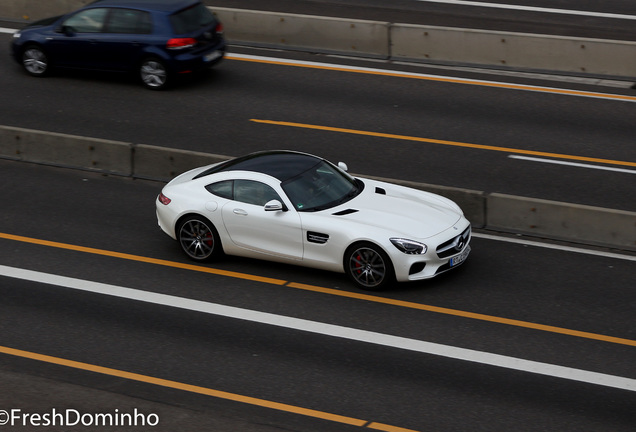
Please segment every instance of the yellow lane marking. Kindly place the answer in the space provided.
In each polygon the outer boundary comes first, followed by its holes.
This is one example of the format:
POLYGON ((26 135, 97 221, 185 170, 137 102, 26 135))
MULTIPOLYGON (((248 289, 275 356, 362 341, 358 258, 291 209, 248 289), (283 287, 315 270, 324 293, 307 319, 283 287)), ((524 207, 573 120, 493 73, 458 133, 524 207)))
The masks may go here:
POLYGON ((365 426, 368 428, 382 431, 387 432, 413 432, 411 430, 393 426, 380 423, 375 423, 375 422, 365 426))
POLYGON ((557 327, 516 320, 482 314, 463 311, 393 299, 374 296, 358 293, 341 291, 322 287, 290 282, 287 286, 294 288, 351 298, 385 304, 412 309, 421 310, 443 314, 513 326, 549 332, 619 344, 632 346, 636 346, 636 341, 632 340, 557 327))
POLYGON ((385 70, 339 66, 309 62, 298 62, 290 60, 279 60, 271 58, 257 57, 246 57, 231 55, 227 55, 226 59, 239 61, 296 67, 373 75, 423 80, 455 84, 474 85, 498 88, 550 93, 566 95, 598 98, 632 102, 636 102, 636 97, 625 95, 612 94, 596 92, 592 92, 546 87, 479 80, 455 78, 404 72, 394 72, 385 70))
POLYGON ((316 125, 288 122, 257 119, 250 119, 250 121, 263 124, 291 127, 325 131, 376 137, 428 143, 458 147, 502 152, 556 158, 614 165, 629 166, 636 167, 636 162, 622 161, 604 159, 573 155, 560 154, 538 151, 483 145, 426 138, 384 133, 316 125))
POLYGON ((235 272, 194 265, 134 255, 68 244, 26 237, 8 234, 4 233, 0 233, 0 238, 22 242, 87 253, 147 263, 213 274, 278 285, 285 285, 287 281, 235 272))
POLYGON ((25 237, 0 232, 0 238, 22 242, 88 253, 183 269, 279 285, 285 285, 291 288, 348 298, 431 312, 490 322, 566 335, 588 339, 630 346, 636 346, 636 341, 627 339, 574 330, 558 327, 487 315, 399 300, 359 293, 345 291, 263 277, 193 265, 109 251, 25 237))
POLYGON ((68 367, 121 378, 204 395, 291 413, 360 427, 378 425, 385 428, 378 430, 390 431, 417 432, 410 430, 389 426, 349 417, 300 407, 227 392, 155 377, 109 368, 81 362, 0 346, 0 353, 19 357, 68 367))

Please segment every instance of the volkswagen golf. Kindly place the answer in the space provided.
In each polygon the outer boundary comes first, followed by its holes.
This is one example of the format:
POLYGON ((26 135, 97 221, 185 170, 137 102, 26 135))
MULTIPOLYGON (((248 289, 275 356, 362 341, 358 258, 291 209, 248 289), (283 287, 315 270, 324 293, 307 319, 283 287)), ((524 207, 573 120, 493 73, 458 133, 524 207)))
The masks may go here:
POLYGON ((211 67, 223 59, 226 48, 222 24, 208 8, 198 0, 98 0, 72 13, 38 21, 15 33, 12 42, 13 57, 29 75, 38 77, 45 76, 54 68, 72 68, 135 73, 147 88, 158 90, 164 88, 172 82, 176 76, 211 67))

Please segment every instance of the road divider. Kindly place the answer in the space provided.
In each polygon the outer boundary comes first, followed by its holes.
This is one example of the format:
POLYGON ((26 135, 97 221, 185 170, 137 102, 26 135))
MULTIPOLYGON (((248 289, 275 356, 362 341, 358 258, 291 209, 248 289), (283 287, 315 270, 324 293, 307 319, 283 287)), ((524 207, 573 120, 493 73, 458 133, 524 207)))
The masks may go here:
POLYGON ((532 34, 442 27, 395 24, 391 26, 391 60, 411 60, 439 64, 449 64, 472 65, 487 67, 561 73, 634 78, 636 74, 636 42, 532 34))
MULTIPOLYGON (((626 211, 493 193, 392 179, 380 178, 382 180, 446 196, 462 207, 466 216, 475 227, 504 232, 525 234, 540 237, 626 250, 636 251, 636 213, 626 211)), ((178 174, 195 167, 227 160, 229 156, 175 149, 156 146, 99 139, 5 126, 0 126, 0 158, 18 161, 99 172, 122 176, 166 182, 178 174)))
MULTIPOLYGON (((211 6, 224 25, 225 33, 230 44, 346 55, 437 64, 463 65, 544 72, 634 79, 636 75, 636 42, 485 30, 372 21, 219 7, 211 6)), ((26 22, 69 12, 86 4, 90 0, 3 0, 0 5, 0 17, 26 22)))
POLYGON ((496 68, 542 71, 599 76, 635 78, 636 74, 636 42, 471 29, 311 16, 285 13, 211 7, 224 24, 227 39, 231 44, 349 55, 437 64, 466 65, 496 68))
POLYGON ((223 23, 225 32, 230 43, 246 44, 253 46, 272 47, 297 50, 345 54, 367 57, 388 58, 390 54, 390 22, 381 22, 284 13, 212 7, 212 9, 223 23))

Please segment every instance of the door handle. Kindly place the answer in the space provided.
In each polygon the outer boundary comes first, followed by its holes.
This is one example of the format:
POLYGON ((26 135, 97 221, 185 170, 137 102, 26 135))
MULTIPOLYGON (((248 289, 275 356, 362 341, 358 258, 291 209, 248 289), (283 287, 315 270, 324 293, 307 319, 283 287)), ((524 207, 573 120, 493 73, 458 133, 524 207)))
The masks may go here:
POLYGON ((234 209, 233 212, 234 214, 243 216, 247 216, 248 214, 245 210, 236 208, 238 209, 234 209))

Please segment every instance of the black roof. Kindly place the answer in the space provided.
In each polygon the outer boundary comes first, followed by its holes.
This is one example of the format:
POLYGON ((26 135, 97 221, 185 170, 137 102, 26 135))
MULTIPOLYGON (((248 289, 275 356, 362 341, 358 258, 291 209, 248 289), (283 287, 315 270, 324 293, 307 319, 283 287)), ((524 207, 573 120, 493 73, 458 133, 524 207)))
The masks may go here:
POLYGON ((200 178, 214 173, 230 171, 251 171, 266 174, 276 178, 282 182, 292 178, 304 172, 313 167, 322 161, 322 159, 308 154, 290 151, 279 150, 277 151, 270 151, 253 153, 245 156, 233 159, 215 166, 199 174, 195 178, 200 178))

